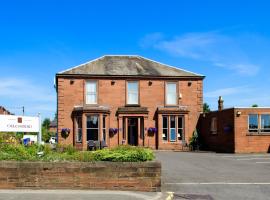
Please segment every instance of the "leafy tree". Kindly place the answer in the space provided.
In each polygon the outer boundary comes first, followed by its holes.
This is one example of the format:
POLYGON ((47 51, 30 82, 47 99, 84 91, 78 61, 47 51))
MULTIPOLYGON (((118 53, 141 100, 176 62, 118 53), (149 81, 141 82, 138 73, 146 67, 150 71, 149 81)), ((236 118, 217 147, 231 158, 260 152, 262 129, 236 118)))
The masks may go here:
POLYGON ((210 106, 206 103, 204 103, 203 106, 203 112, 206 113, 210 112, 211 110, 210 111, 210 106))
POLYGON ((253 104, 252 107, 258 107, 258 105, 257 104, 253 104))
POLYGON ((42 139, 46 142, 48 142, 50 138, 53 134, 49 132, 49 127, 51 122, 49 118, 45 118, 42 124, 42 139))

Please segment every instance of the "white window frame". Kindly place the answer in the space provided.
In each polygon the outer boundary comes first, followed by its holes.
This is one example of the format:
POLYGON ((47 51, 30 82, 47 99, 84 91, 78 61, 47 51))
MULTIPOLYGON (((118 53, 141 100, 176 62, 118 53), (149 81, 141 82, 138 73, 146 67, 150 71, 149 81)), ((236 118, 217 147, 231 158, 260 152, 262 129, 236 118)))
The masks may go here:
POLYGON ((76 120, 76 143, 82 143, 82 120, 82 116, 78 116, 74 119, 76 120), (80 120, 80 125, 81 127, 79 127, 79 122, 78 124, 79 117, 81 121, 80 120), (81 137, 79 137, 79 134, 81 134, 81 137))
POLYGON ((139 103, 139 82, 137 81, 127 81, 126 88, 127 86, 127 90, 126 94, 127 102, 125 102, 129 105, 138 105, 139 103), (137 94, 137 103, 130 103, 129 100, 130 102, 129 98, 129 94, 137 94), (129 83, 136 83, 137 85, 137 91, 129 90, 129 83))
POLYGON ((263 115, 267 115, 270 116, 270 114, 261 114, 260 117, 260 132, 263 133, 269 133, 270 132, 270 128, 263 128, 262 125, 262 117, 263 115))
POLYGON ((85 87, 86 93, 85 92, 86 96, 86 104, 97 104, 97 103, 98 96, 97 91, 98 86, 96 85, 98 85, 97 81, 89 80, 87 80, 86 83, 85 87), (87 91, 87 85, 91 83, 94 83, 95 85, 95 92, 93 92, 87 91), (88 95, 95 95, 95 102, 89 102, 88 95))
POLYGON ((165 101, 166 105, 178 105, 178 101, 176 100, 178 100, 177 95, 178 94, 177 90, 178 86, 177 88, 177 82, 166 82, 166 87, 165 91, 166 91, 165 97, 165 101), (168 89, 168 85, 171 85, 169 84, 174 84, 175 86, 175 103, 173 104, 169 104, 168 101, 168 95, 171 94, 167 91, 170 91, 168 89))

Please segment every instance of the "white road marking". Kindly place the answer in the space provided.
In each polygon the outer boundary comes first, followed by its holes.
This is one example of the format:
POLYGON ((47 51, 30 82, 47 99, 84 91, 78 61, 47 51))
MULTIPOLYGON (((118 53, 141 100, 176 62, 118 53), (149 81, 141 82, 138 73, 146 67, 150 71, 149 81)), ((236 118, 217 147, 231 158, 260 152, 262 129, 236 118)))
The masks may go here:
POLYGON ((239 161, 243 160, 241 161, 246 160, 270 160, 270 157, 266 158, 262 157, 263 158, 259 158, 255 157, 256 158, 240 158, 235 160, 241 160, 239 161))
POLYGON ((270 182, 253 182, 255 183, 247 182, 184 182, 186 183, 182 182, 184 183, 164 183, 167 185, 270 185, 270 182))
POLYGON ((270 162, 257 162, 255 163, 262 164, 270 164, 270 162))
POLYGON ((257 157, 269 157, 270 155, 268 154, 263 155, 265 154, 256 154, 254 155, 241 155, 237 156, 239 155, 225 156, 221 156, 224 158, 242 158, 257 157))

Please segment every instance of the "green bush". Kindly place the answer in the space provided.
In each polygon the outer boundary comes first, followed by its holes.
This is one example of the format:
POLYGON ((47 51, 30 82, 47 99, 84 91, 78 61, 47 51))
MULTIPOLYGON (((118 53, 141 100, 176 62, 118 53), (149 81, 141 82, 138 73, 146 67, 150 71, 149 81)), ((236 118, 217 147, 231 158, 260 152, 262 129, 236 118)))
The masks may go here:
POLYGON ((98 161, 126 162, 140 162, 149 161, 154 159, 154 155, 152 150, 140 147, 122 146, 110 149, 106 149, 94 151, 78 151, 72 146, 68 146, 58 145, 54 151, 50 145, 41 146, 37 145, 32 145, 28 146, 7 144, 0 144, 0 160, 16 160, 21 161, 25 160, 34 161, 79 161, 83 162, 98 161), (44 154, 40 156, 36 154, 42 151, 44 154))

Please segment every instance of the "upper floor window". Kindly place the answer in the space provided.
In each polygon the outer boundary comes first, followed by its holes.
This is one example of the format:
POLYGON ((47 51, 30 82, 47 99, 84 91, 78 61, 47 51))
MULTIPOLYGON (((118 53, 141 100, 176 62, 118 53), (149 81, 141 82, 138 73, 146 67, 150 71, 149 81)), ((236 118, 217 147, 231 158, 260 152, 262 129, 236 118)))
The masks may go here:
POLYGON ((97 104, 97 82, 95 81, 87 81, 86 84, 86 104, 97 104))
POLYGON ((166 85, 166 104, 169 105, 177 105, 177 86, 175 82, 167 82, 166 85))
POLYGON ((261 117, 261 131, 264 132, 270 132, 270 114, 262 114, 261 117))
POLYGON ((249 121, 248 119, 249 127, 249 131, 252 132, 257 132, 258 130, 258 115, 256 114, 249 114, 249 121))
POLYGON ((138 82, 136 81, 129 81, 131 82, 127 82, 127 104, 139 104, 138 91, 138 82))

